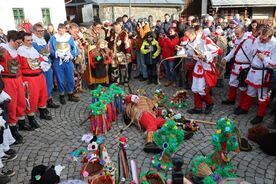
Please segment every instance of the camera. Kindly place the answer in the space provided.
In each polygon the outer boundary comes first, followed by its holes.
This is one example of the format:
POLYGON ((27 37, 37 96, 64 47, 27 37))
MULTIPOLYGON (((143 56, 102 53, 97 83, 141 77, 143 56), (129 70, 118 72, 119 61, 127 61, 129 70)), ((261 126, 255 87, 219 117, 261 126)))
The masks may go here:
POLYGON ((182 172, 182 168, 181 170, 183 164, 183 160, 179 157, 173 157, 172 160, 173 164, 172 177, 172 183, 175 184, 183 184, 183 178, 184 176, 182 172))

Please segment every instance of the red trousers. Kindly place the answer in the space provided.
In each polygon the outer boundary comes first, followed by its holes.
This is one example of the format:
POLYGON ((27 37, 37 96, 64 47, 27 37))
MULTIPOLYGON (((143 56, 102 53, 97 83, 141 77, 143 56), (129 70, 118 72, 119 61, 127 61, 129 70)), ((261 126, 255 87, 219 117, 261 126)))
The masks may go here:
POLYGON ((203 107, 203 102, 204 100, 207 105, 211 105, 213 104, 213 100, 211 94, 210 96, 210 91, 209 89, 205 89, 205 96, 202 96, 198 93, 194 93, 194 104, 196 109, 202 109, 203 107))
POLYGON ((184 64, 186 71, 186 76, 184 77, 187 77, 187 80, 185 80, 192 83, 193 77, 193 72, 195 64, 195 62, 193 61, 189 61, 191 62, 187 62, 184 64))
POLYGON ((17 123, 17 117, 25 116, 26 105, 25 92, 23 85, 23 82, 22 77, 13 78, 9 78, 3 77, 4 87, 4 91, 11 96, 11 101, 8 106, 9 114, 9 124, 13 124, 12 125, 17 123))
MULTIPOLYGON (((235 101, 236 100, 237 92, 237 87, 230 86, 229 88, 228 95, 228 100, 231 101, 235 101)), ((240 99, 243 99, 244 95, 246 95, 246 90, 244 91, 241 90, 240 93, 240 99)))
POLYGON ((160 129, 165 122, 165 119, 161 118, 157 118, 151 113, 147 111, 144 111, 142 114, 140 121, 141 126, 145 129, 146 129, 147 132, 156 131, 159 127, 160 129))
MULTIPOLYGON (((244 92, 243 97, 240 98, 240 102, 239 107, 244 110, 248 111, 252 105, 253 101, 254 98, 245 93, 244 92)), ((257 116, 264 117, 266 113, 266 109, 269 103, 270 99, 268 97, 266 100, 262 100, 258 99, 258 105, 257 116)))
POLYGON ((28 83, 29 96, 30 100, 30 110, 27 110, 26 114, 35 113, 39 107, 43 107, 46 106, 48 98, 47 89, 46 80, 43 74, 41 74, 37 76, 23 76, 23 81, 28 83))

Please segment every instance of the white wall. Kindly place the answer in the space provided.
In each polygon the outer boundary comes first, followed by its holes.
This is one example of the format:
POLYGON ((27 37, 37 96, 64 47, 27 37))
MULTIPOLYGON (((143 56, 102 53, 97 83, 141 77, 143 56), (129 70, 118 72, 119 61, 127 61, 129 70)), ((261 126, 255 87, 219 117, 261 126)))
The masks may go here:
POLYGON ((64 0, 0 0, 0 27, 6 32, 7 30, 16 29, 13 16, 13 12, 12 8, 24 8, 24 10, 25 18, 29 18, 31 23, 34 24, 38 22, 43 22, 42 19, 42 12, 41 8, 49 8, 50 12, 51 21, 54 25, 56 29, 58 24, 65 21, 66 19, 66 14, 64 0))
POLYGON ((201 16, 208 14, 207 13, 207 0, 203 0, 201 6, 201 16))
POLYGON ((88 22, 93 21, 93 5, 91 4, 87 4, 89 5, 84 5, 84 7, 82 9, 83 22, 88 22))

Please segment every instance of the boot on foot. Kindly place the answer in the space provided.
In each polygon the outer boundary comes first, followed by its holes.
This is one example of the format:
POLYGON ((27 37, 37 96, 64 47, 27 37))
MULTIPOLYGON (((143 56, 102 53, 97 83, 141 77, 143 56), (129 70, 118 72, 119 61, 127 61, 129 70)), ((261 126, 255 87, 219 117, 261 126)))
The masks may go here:
POLYGON ((33 116, 28 116, 29 124, 35 129, 39 128, 40 126, 35 119, 35 117, 33 116))
POLYGON ((52 118, 50 114, 51 113, 47 113, 48 110, 45 108, 39 108, 40 115, 40 119, 51 120, 52 120, 52 118))

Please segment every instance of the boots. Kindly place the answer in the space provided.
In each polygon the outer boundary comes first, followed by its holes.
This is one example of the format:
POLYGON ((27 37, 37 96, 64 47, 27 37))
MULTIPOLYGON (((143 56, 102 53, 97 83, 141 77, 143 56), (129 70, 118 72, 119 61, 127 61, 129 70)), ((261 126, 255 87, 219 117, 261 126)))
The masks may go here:
POLYGON ((257 115, 257 116, 249 122, 253 125, 261 123, 263 121, 263 117, 257 115))
POLYGON ((135 75, 134 79, 138 79, 142 78, 142 74, 140 74, 136 76, 135 75))
POLYGON ((235 105, 235 101, 231 101, 228 99, 223 101, 222 100, 221 104, 226 105, 235 105))
POLYGON ((29 131, 33 131, 34 129, 30 126, 27 124, 26 125, 25 118, 24 120, 20 120, 18 121, 19 129, 20 130, 25 131, 23 130, 29 131))
POLYGON ((222 101, 222 104, 227 105, 234 105, 235 103, 236 96, 237 92, 237 87, 230 86, 228 93, 228 97, 227 100, 222 101))
POLYGON ((267 126, 269 129, 276 129, 276 122, 274 122, 270 124, 267 126))
POLYGON ((239 107, 237 107, 234 112, 235 115, 247 114, 249 112, 239 107))
POLYGON ((33 116, 28 116, 29 123, 31 126, 32 127, 35 129, 39 128, 40 126, 35 119, 35 117, 33 116))
POLYGON ((17 126, 10 126, 10 130, 12 135, 16 141, 15 142, 14 144, 22 144, 23 142, 23 137, 19 134, 17 126))
POLYGON ((154 75, 153 78, 153 83, 156 85, 158 85, 157 75, 154 75))
POLYGON ((66 104, 65 95, 60 95, 60 102, 63 106, 64 105, 66 104))
POLYGON ((216 87, 221 88, 225 87, 224 86, 224 84, 223 79, 219 79, 218 78, 216 87))
POLYGON ((58 108, 61 106, 59 105, 54 103, 52 98, 50 98, 49 100, 48 98, 47 104, 47 108, 58 108))
POLYGON ((200 94, 198 93, 194 93, 194 103, 195 107, 194 108, 187 111, 189 114, 201 114, 202 112, 202 99, 200 94))
POLYGON ((68 100, 74 102, 79 102, 79 98, 76 97, 72 94, 68 94, 68 100))
POLYGON ((202 112, 202 109, 192 108, 194 109, 191 109, 187 110, 187 113, 192 114, 202 114, 203 110, 202 112))
POLYGON ((207 103, 204 111, 205 114, 210 114, 211 113, 213 108, 213 104, 208 105, 207 103))
POLYGON ((152 130, 151 132, 147 132, 146 143, 146 145, 145 145, 143 150, 147 153, 160 153, 162 151, 154 142, 154 136, 153 138, 154 133, 152 130))
POLYGON ((147 84, 152 84, 153 83, 153 79, 151 75, 148 75, 148 79, 147 84))
POLYGON ((46 108, 39 108, 40 115, 40 119, 51 120, 52 120, 52 118, 49 112, 46 108))
POLYGON ((0 183, 2 184, 6 184, 10 182, 11 180, 11 178, 10 177, 5 175, 1 173, 0 174, 0 183))

